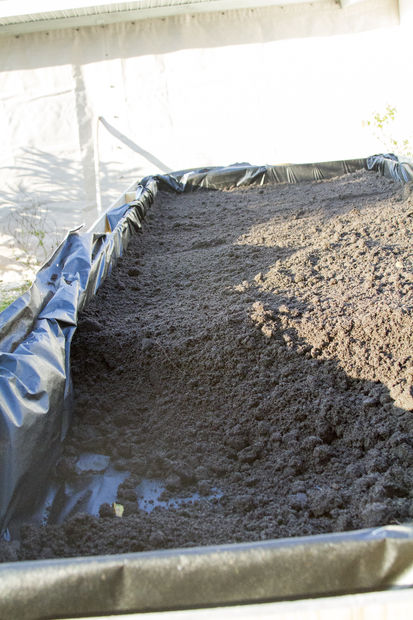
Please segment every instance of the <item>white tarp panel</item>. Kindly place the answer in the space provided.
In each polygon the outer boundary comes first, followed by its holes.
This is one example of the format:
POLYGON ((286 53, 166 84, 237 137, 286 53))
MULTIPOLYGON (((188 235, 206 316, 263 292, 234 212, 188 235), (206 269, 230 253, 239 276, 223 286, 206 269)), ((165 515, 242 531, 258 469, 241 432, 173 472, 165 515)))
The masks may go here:
MULTIPOLYGON (((50 211, 59 230, 95 220, 100 200, 104 209, 138 176, 196 166, 229 164, 239 161, 263 164, 363 157, 384 149, 361 123, 389 103, 396 106, 401 117, 411 115, 408 93, 409 38, 400 21, 398 0, 368 0, 343 8, 333 0, 314 3, 199 14, 5 37, 0 38, 0 202, 0 225, 3 233, 7 232, 8 205, 27 203, 50 211)), ((413 0, 403 0, 402 17, 409 12, 413 0)))

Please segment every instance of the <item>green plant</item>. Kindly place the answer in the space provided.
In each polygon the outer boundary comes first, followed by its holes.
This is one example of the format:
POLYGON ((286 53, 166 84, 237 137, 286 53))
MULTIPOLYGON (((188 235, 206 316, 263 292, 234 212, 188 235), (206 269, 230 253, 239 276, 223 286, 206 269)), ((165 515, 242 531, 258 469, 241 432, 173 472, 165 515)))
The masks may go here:
POLYGON ((32 283, 29 281, 25 281, 24 283, 14 288, 4 291, 0 290, 0 314, 4 310, 14 301, 26 291, 30 287, 32 283))
POLYGON ((408 138, 397 138, 397 128, 398 112, 396 107, 389 104, 387 104, 384 112, 375 112, 372 120, 365 121, 365 125, 371 128, 375 137, 382 143, 385 148, 386 152, 394 152, 396 155, 410 159, 413 159, 413 146, 408 138))
POLYGON ((30 285, 36 271, 45 261, 59 244, 63 233, 59 228, 46 203, 30 193, 22 184, 17 189, 13 199, 9 199, 5 206, 7 214, 6 231, 14 241, 8 246, 18 248, 21 252, 15 252, 13 260, 21 265, 16 271, 20 272, 14 283, 5 284, 2 280, 0 272, 0 313, 6 308, 17 298, 25 292, 30 285))
POLYGON ((31 268, 40 266, 57 246, 60 240, 60 236, 56 222, 52 216, 48 207, 40 203, 36 198, 30 197, 20 203, 10 207, 8 222, 8 232, 14 239, 16 244, 24 253, 24 258, 18 259, 28 267, 31 268))

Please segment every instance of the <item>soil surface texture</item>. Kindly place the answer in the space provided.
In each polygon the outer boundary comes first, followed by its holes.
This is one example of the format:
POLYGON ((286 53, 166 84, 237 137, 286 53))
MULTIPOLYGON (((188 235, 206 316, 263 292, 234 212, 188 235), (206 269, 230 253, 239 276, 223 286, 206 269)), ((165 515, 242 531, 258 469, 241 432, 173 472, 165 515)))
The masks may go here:
POLYGON ((2 559, 27 559, 118 553, 300 536, 407 522, 413 518, 413 394, 412 390, 413 296, 412 253, 413 193, 373 172, 362 171, 325 181, 240 188, 224 191, 201 190, 181 195, 161 191, 144 225, 144 232, 132 238, 127 252, 81 316, 71 352, 76 404, 73 421, 55 477, 68 485, 84 474, 80 456, 95 454, 95 469, 124 473, 111 502, 103 502, 95 515, 85 513, 80 501, 60 524, 23 525, 20 543, 2 543, 2 559), (143 505, 139 493, 143 483, 163 489, 154 504, 143 505))

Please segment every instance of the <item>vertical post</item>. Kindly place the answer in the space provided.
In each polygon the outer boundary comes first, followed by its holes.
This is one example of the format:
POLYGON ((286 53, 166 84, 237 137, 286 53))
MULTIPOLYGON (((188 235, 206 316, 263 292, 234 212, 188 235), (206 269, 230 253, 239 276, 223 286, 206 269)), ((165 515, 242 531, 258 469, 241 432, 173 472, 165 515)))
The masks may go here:
POLYGON ((97 116, 94 125, 94 158, 95 180, 96 204, 97 209, 97 213, 99 216, 102 212, 101 187, 100 186, 100 168, 99 145, 99 128, 101 117, 97 116))
POLYGON ((84 189, 86 201, 85 212, 85 219, 88 226, 96 217, 96 211, 100 206, 97 202, 97 193, 100 199, 100 192, 97 191, 98 185, 96 174, 95 149, 95 118, 87 97, 87 90, 79 57, 77 64, 72 64, 72 72, 75 85, 75 95, 77 126, 80 152, 84 183, 84 189))

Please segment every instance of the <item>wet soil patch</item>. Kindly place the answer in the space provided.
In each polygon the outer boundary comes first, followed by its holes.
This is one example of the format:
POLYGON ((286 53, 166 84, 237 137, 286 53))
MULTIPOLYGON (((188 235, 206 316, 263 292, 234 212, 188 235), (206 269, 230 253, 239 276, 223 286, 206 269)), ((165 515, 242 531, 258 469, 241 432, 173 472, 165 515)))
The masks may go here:
POLYGON ((410 521, 413 515, 413 397, 412 388, 413 296, 412 255, 413 201, 408 190, 371 172, 362 171, 327 181, 213 191, 199 191, 182 195, 160 192, 142 232, 133 238, 126 254, 81 317, 71 353, 76 402, 73 423, 56 470, 56 483, 64 487, 63 496, 81 480, 111 476, 116 485, 91 508, 92 490, 86 490, 64 515, 51 506, 48 525, 22 527, 20 545, 3 545, 3 559, 29 559, 137 551, 307 535, 410 521))

